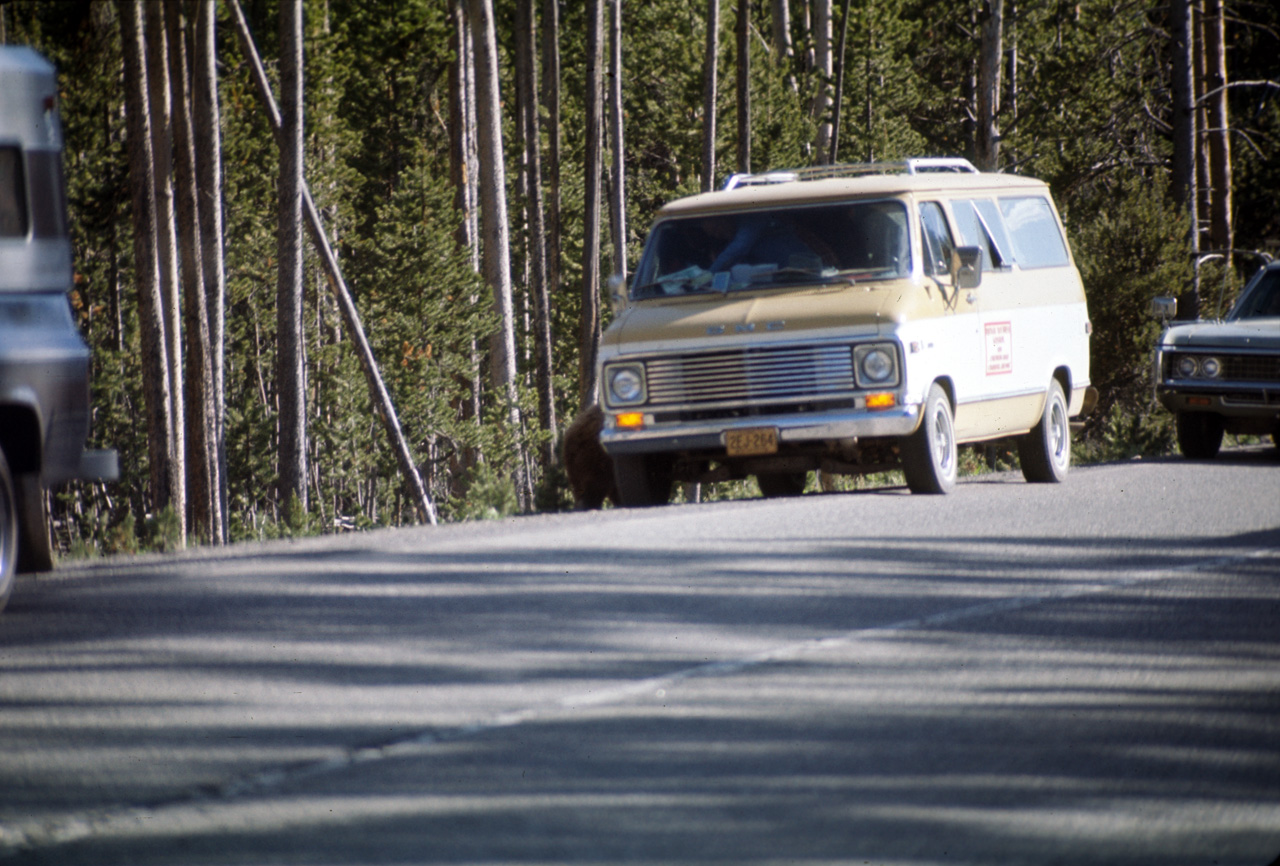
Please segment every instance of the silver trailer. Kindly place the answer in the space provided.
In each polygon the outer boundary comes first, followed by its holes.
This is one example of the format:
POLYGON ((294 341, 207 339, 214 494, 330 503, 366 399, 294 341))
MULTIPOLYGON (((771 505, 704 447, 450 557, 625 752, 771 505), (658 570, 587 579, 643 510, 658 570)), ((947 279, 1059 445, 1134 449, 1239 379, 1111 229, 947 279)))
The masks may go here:
POLYGON ((57 104, 56 69, 33 49, 19 46, 0 46, 0 609, 8 601, 16 571, 43 571, 53 567, 45 489, 73 479, 112 480, 119 474, 115 450, 85 451, 89 422, 89 351, 77 328, 67 295, 72 285, 72 264, 62 163, 63 142, 57 104))

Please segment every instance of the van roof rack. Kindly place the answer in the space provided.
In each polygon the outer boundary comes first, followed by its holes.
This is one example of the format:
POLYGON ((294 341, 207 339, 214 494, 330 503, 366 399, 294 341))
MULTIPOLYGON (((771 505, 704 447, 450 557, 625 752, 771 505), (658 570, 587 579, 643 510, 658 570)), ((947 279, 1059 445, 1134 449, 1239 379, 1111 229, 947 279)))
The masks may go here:
POLYGON ((733 174, 726 180, 723 190, 729 190, 739 187, 839 178, 857 177, 871 175, 898 173, 913 175, 925 173, 978 173, 978 169, 968 160, 963 158, 911 158, 902 160, 864 163, 822 165, 793 169, 777 170, 758 174, 744 173, 733 174))

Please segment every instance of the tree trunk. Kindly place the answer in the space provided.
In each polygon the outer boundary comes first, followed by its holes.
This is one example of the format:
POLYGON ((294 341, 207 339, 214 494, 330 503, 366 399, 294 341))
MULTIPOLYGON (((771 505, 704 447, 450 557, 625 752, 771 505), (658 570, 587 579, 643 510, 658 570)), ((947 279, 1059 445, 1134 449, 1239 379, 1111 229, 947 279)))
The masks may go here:
POLYGON ((845 0, 843 7, 841 34, 835 59, 835 87, 831 139, 828 162, 833 165, 839 161, 838 157, 845 73, 845 66, 850 10, 850 0, 845 0))
POLYGON ((555 463, 558 450, 556 446, 557 427, 552 377, 552 334, 550 320, 550 299, 546 274, 546 260, 541 151, 538 118, 538 91, 534 10, 531 2, 517 3, 516 47, 520 124, 525 156, 525 192, 527 249, 530 262, 530 294, 532 299, 535 346, 535 381, 538 398, 540 428, 549 435, 540 455, 542 467, 549 467, 555 463))
POLYGON ((831 141, 833 130, 830 114, 832 103, 831 93, 833 74, 831 45, 832 35, 831 0, 812 0, 812 39, 814 47, 815 72, 817 76, 817 87, 812 113, 818 125, 815 147, 819 163, 825 164, 829 161, 831 141))
MULTIPOLYGON (((1173 189, 1177 202, 1188 210, 1190 221, 1189 247, 1193 256, 1199 253, 1199 240, 1195 149, 1197 137, 1194 98, 1194 54, 1191 0, 1169 0, 1168 8, 1170 23, 1170 52, 1173 99, 1173 189)), ((1199 310, 1198 273, 1198 267, 1190 290, 1179 304, 1179 318, 1197 318, 1199 310)))
POLYGON ((772 32, 776 61, 786 69, 786 85, 793 94, 799 91, 794 65, 794 50, 791 32, 791 13, 788 0, 771 0, 772 32))
MULTIPOLYGON (((450 142, 450 170, 455 192, 454 201, 461 218, 454 236, 456 244, 467 251, 472 269, 481 272, 479 229, 478 159, 476 152, 476 120, 474 74, 474 56, 465 7, 466 0, 450 0, 451 47, 456 59, 450 68, 450 124, 453 131, 450 142)), ((460 408, 461 417, 480 425, 483 390, 479 346, 474 338, 470 342, 470 360, 474 371, 469 378, 467 398, 460 408)), ((478 450, 472 446, 464 446, 451 464, 451 495, 460 496, 465 493, 464 481, 478 459, 478 450)), ((478 303, 478 297, 471 296, 471 303, 478 303)))
POLYGON ((172 420, 163 304, 160 292, 160 278, 157 248, 154 172, 145 59, 144 12, 141 0, 120 0, 123 51, 127 134, 132 215, 135 276, 137 283, 139 325, 142 348, 142 373, 148 428, 149 490, 153 508, 156 512, 175 502, 175 485, 179 483, 170 449, 172 420))
POLYGON ((195 137, 192 118, 186 44, 180 3, 165 4, 164 19, 168 48, 172 103, 174 158, 174 174, 178 221, 183 230, 179 233, 187 353, 184 384, 189 400, 187 447, 188 502, 191 514, 191 524, 205 542, 217 541, 221 532, 215 524, 217 463, 211 446, 214 427, 214 408, 212 396, 212 376, 209 360, 209 332, 203 269, 196 168, 195 137))
POLYGON ((704 118, 703 133, 701 190, 705 192, 715 188, 716 161, 716 114, 719 40, 719 0, 707 0, 706 33, 704 64, 703 110, 704 118))
MULTIPOLYGON (((492 0, 468 0, 467 9, 475 56, 477 121, 480 181, 482 248, 482 271, 494 294, 495 309, 500 320, 500 330, 490 341, 490 371, 495 394, 506 401, 507 416, 512 432, 518 435, 520 418, 517 396, 514 307, 509 260, 509 224, 507 208, 497 50, 492 0)), ((517 455, 516 490, 523 506, 528 504, 531 495, 522 452, 517 455)))
POLYGON ((206 444, 213 460, 211 483, 213 489, 211 523, 212 537, 215 543, 227 543, 228 490, 226 480, 224 354, 225 334, 225 275, 223 245, 223 203, 220 124, 216 61, 216 10, 214 0, 197 0, 193 89, 198 200, 197 206, 208 331, 208 355, 213 418, 206 444))
POLYGON ((582 303, 580 337, 579 400, 583 407, 595 401, 596 387, 595 371, 600 331, 600 246, 603 161, 602 157, 603 97, 602 69, 603 55, 603 0, 587 0, 586 141, 584 180, 584 229, 582 303))
POLYGON ((561 280, 561 183, 560 166, 562 149, 559 33, 559 0, 545 0, 542 4, 542 77, 541 82, 542 114, 547 142, 546 178, 546 250, 547 282, 552 296, 559 291, 561 280))
POLYGON ((738 149, 738 172, 747 173, 751 171, 751 106, 750 81, 750 0, 738 0, 736 20, 737 58, 737 127, 738 149))
POLYGON ((279 425, 279 503, 287 521, 299 518, 293 512, 295 501, 304 514, 307 510, 308 492, 307 477, 303 295, 302 193, 303 183, 303 0, 283 0, 280 6, 281 153, 278 198, 278 230, 277 337, 276 379, 279 425))
POLYGON ((1206 133, 1209 157, 1209 209, 1211 244, 1216 249, 1231 249, 1234 245, 1234 232, 1232 220, 1232 161, 1230 152, 1225 29, 1225 14, 1222 0, 1206 0, 1203 15, 1203 30, 1205 38, 1207 122, 1206 133))
POLYGON ((996 119, 999 109, 1003 52, 1003 11, 1004 0, 986 0, 986 7, 981 22, 981 33, 976 106, 976 121, 974 150, 977 167, 984 171, 996 171, 999 165, 999 135, 996 124, 996 119))
POLYGON ((173 139, 170 78, 167 66, 168 47, 164 19, 164 4, 158 0, 148 0, 146 7, 145 29, 148 96, 155 195, 157 251, 160 269, 160 295, 162 303, 170 395, 170 452, 175 474, 172 504, 181 529, 179 538, 186 539, 185 410, 182 355, 181 298, 177 244, 173 174, 173 139))
POLYGON ((608 102, 609 128, 611 147, 612 182, 610 193, 611 224, 613 232, 613 272, 625 278, 627 274, 627 236, 624 127, 623 109, 622 10, 622 0, 609 0, 609 42, 610 48, 608 102))

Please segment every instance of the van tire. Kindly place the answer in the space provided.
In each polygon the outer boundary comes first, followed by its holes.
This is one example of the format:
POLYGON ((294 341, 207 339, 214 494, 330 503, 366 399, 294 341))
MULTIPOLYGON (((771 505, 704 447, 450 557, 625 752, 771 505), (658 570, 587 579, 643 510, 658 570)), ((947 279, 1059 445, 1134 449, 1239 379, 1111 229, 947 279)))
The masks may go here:
POLYGON ((945 494, 953 491, 957 478, 958 453, 951 406, 945 390, 939 384, 933 383, 925 402, 920 425, 916 431, 904 440, 901 451, 903 469, 907 484, 912 493, 945 494))
POLYGON ((1202 460, 1215 458, 1220 449, 1224 431, 1223 417, 1213 413, 1199 412, 1181 412, 1176 414, 1176 432, 1180 452, 1185 458, 1202 460))
POLYGON ((26 473, 13 476, 13 485, 18 511, 19 535, 16 568, 19 574, 53 571, 54 563, 50 533, 50 522, 46 496, 38 473, 26 473))
POLYGON ((665 455, 657 454, 637 455, 616 455, 613 460, 616 487, 622 507, 646 507, 668 504, 673 478, 671 459, 665 455))
POLYGON ((0 450, 0 611, 4 607, 11 593, 15 578, 18 541, 18 506, 13 484, 3 450, 0 450))
POLYGON ((1017 438, 1017 446, 1022 472, 1026 481, 1033 483, 1061 483, 1066 477, 1071 463, 1071 431, 1067 405, 1061 384, 1055 378, 1049 385, 1041 420, 1030 432, 1017 438))

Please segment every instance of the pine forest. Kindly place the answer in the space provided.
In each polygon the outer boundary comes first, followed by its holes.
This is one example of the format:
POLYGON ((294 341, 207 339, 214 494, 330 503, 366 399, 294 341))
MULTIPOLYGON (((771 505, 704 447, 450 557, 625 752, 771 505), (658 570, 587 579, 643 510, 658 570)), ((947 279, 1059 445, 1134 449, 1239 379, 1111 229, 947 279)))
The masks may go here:
MULTIPOLYGON (((1038 176, 1052 186, 1085 284, 1093 325, 1092 380, 1102 396, 1075 443, 1079 461, 1164 453, 1173 443, 1172 422, 1153 400, 1149 357, 1160 326, 1148 311, 1153 296, 1195 292, 1205 316, 1224 310, 1258 261, 1250 252, 1280 253, 1280 7, 1267 0, 222 0, 0 2, 0 41, 34 46, 58 67, 74 257, 73 310, 93 354, 91 446, 119 449, 121 480, 53 490, 51 508, 57 549, 69 557, 572 508, 558 445, 565 426, 591 400, 598 335, 609 323, 608 278, 634 267, 655 211, 670 199, 719 187, 732 172, 925 156, 965 156, 983 169, 1038 176)), ((987 448, 980 463, 998 466, 1006 456, 987 448)))

